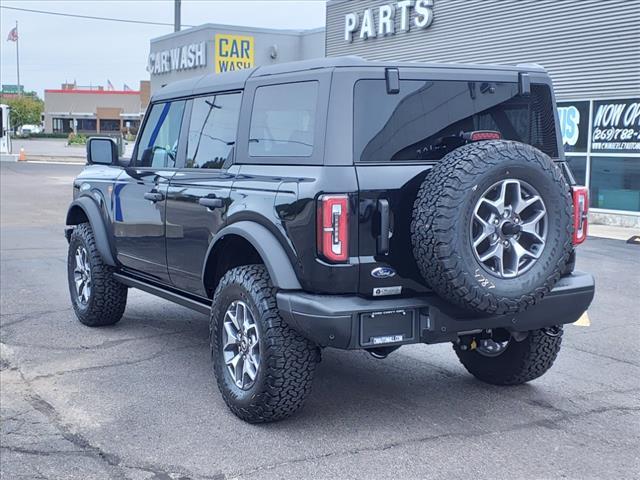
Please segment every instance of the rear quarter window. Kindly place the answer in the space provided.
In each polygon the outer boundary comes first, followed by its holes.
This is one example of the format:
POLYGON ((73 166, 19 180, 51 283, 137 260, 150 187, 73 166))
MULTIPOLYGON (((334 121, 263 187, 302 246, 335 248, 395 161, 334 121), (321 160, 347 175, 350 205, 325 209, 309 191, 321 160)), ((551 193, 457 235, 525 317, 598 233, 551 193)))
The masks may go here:
POLYGON ((263 86, 256 89, 251 117, 249 140, 249 155, 253 157, 308 157, 312 155, 314 146, 315 125, 318 95, 318 82, 314 81, 302 82, 263 86))
POLYGON ((498 131, 503 139, 513 140, 533 145, 552 157, 558 157, 552 98, 547 85, 532 85, 531 95, 525 96, 519 95, 518 83, 404 80, 400 82, 400 93, 393 95, 387 94, 385 80, 361 80, 356 82, 354 94, 354 152, 356 161, 365 162, 410 161, 437 161, 451 151, 464 144, 463 133, 481 130, 498 131))

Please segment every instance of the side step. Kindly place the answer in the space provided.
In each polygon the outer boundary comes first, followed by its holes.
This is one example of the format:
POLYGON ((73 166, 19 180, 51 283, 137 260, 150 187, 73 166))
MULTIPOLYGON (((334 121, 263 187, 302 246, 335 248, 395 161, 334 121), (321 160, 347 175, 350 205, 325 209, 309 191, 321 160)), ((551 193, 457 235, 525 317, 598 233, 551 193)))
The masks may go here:
POLYGON ((165 299, 206 315, 210 315, 210 305, 190 298, 174 291, 168 290, 119 273, 114 273, 113 276, 121 283, 129 287, 133 287, 146 292, 165 299))

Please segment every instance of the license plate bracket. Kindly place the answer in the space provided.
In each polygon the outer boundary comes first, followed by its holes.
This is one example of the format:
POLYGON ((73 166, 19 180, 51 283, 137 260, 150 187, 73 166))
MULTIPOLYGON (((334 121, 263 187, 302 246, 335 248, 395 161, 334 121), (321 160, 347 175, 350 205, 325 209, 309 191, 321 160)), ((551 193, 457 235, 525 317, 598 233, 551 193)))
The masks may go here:
POLYGON ((396 310, 362 313, 360 316, 360 345, 364 347, 375 346, 392 345, 402 343, 409 343, 413 341, 415 336, 414 315, 414 310, 407 310, 402 309, 396 310))

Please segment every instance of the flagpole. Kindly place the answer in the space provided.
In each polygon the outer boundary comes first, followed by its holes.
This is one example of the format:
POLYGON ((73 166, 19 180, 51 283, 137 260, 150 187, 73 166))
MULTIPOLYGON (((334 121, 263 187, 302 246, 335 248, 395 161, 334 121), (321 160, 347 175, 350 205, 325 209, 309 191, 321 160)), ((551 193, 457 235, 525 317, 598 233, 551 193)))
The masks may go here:
POLYGON ((17 78, 18 96, 21 96, 22 92, 21 93, 20 82, 19 60, 19 36, 18 27, 18 23, 16 20, 16 35, 17 33, 16 42, 16 60, 17 74, 17 78))

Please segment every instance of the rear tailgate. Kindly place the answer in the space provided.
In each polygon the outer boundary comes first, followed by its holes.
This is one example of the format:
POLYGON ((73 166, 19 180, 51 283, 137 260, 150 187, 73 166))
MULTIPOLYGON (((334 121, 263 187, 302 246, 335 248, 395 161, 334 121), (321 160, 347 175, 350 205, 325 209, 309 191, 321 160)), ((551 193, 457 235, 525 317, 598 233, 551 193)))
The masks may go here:
POLYGON ((382 296, 400 294, 413 294, 429 291, 423 283, 411 251, 410 227, 413 204, 418 188, 431 167, 422 163, 412 165, 358 165, 356 169, 360 189, 359 200, 359 217, 360 293, 369 296, 382 296), (388 228, 385 227, 386 220, 382 220, 388 215, 388 228), (385 235, 388 239, 388 247, 385 243, 385 235))
POLYGON ((559 157, 552 92, 548 84, 532 84, 530 93, 523 94, 515 71, 510 82, 401 79, 399 94, 389 94, 384 80, 359 80, 354 87, 354 155, 359 188, 359 220, 360 294, 369 296, 408 295, 429 291, 419 273, 413 257, 410 229, 413 205, 417 191, 428 172, 443 156, 468 141, 470 132, 495 132, 505 139, 531 144, 554 158, 559 157))

